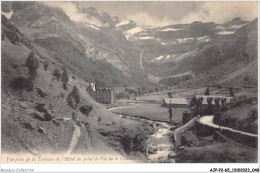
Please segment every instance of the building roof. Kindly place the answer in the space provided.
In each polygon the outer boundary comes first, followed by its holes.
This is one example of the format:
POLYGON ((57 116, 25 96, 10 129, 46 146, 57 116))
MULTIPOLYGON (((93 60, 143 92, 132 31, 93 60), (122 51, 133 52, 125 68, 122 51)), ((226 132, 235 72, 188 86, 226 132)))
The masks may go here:
POLYGON ((165 98, 164 101, 166 104, 174 104, 172 105, 177 104, 188 105, 188 102, 186 98, 165 98))
POLYGON ((112 89, 111 88, 103 87, 98 86, 96 83, 90 83, 90 84, 87 89, 91 89, 96 92, 97 91, 101 91, 99 90, 106 91, 110 92, 112 89))
POLYGON ((213 98, 212 103, 212 105, 215 105, 215 99, 218 98, 220 99, 220 105, 221 103, 221 99, 226 99, 226 103, 230 103, 231 101, 232 99, 233 101, 233 97, 222 96, 218 95, 196 95, 196 97, 195 95, 196 99, 201 98, 203 98, 202 104, 208 104, 207 99, 209 98, 213 98))

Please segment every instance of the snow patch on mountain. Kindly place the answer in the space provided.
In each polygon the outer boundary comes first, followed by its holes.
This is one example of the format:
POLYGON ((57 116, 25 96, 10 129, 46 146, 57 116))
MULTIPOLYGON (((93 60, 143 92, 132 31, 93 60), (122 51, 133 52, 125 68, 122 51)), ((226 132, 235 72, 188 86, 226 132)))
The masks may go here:
POLYGON ((139 27, 135 27, 131 29, 124 32, 126 38, 128 39, 136 34, 141 32, 145 30, 145 28, 139 27))
POLYGON ((165 46, 166 45, 168 44, 164 42, 161 42, 161 44, 165 46))
POLYGON ((205 36, 201 37, 197 37, 198 40, 201 40, 207 38, 209 36, 205 36))
POLYGON ((235 31, 220 31, 222 32, 218 32, 217 34, 222 35, 229 35, 234 34, 235 31))
POLYGON ((214 28, 217 30, 225 30, 226 28, 222 26, 218 26, 214 28))
POLYGON ((120 23, 116 24, 116 27, 124 26, 125 25, 130 24, 130 21, 126 20, 122 21, 120 23))
POLYGON ((185 38, 181 39, 177 39, 179 43, 184 43, 188 41, 193 41, 195 39, 193 38, 185 38))
POLYGON ((228 28, 231 29, 238 29, 247 24, 246 22, 246 24, 238 25, 232 25, 228 28))
POLYGON ((89 24, 85 24, 85 26, 90 27, 97 30, 101 30, 99 28, 94 25, 89 24))
POLYGON ((138 37, 138 39, 145 40, 150 40, 155 38, 153 37, 138 37))
POLYGON ((166 28, 158 31, 163 32, 174 31, 185 30, 183 28, 179 29, 170 28, 166 28))
POLYGON ((171 54, 167 55, 160 55, 160 56, 153 59, 152 58, 152 62, 156 62, 161 61, 165 62, 173 60, 175 60, 173 59, 177 56, 174 54, 171 54))
POLYGON ((160 59, 164 58, 164 56, 160 56, 156 58, 153 59, 158 60, 162 60, 160 59))

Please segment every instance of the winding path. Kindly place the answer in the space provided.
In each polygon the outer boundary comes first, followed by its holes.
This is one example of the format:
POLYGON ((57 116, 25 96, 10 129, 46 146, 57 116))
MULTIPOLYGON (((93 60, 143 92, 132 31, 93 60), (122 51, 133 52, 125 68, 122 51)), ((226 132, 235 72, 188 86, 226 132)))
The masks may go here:
POLYGON ((258 137, 258 135, 256 134, 254 134, 242 131, 237 130, 227 127, 218 125, 213 123, 213 120, 214 116, 212 115, 206 115, 208 116, 199 117, 201 118, 197 119, 198 122, 205 125, 215 128, 227 130, 233 132, 238 133, 249 136, 254 137, 258 137))
POLYGON ((78 141, 78 139, 80 135, 81 131, 79 126, 74 123, 74 129, 72 137, 68 150, 67 149, 66 154, 71 154, 78 141))

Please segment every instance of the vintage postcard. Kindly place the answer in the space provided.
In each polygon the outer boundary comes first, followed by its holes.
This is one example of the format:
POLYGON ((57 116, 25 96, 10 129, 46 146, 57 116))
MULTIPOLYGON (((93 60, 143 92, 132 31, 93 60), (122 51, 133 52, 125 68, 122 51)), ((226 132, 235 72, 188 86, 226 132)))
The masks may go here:
MULTIPOLYGON (((1 1, 1 164, 25 163, 29 164, 50 163, 60 164, 111 163, 168 163, 172 165, 180 163, 258 163, 258 13, 258 1, 234 1, 228 2, 218 1, 135 1, 131 2, 115 1, 65 1, 1 1)), ((216 172, 223 168, 213 166, 206 171, 216 172)), ((260 167, 248 167, 248 171, 258 172, 260 167)), ((225 172, 239 172, 238 167, 230 168, 225 172)))

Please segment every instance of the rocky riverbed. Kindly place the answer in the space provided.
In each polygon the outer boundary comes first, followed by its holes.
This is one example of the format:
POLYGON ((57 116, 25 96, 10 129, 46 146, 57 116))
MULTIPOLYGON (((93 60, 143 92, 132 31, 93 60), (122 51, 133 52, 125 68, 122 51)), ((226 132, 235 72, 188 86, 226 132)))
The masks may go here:
POLYGON ((153 163, 175 163, 175 159, 174 159, 176 154, 174 150, 174 144, 170 141, 169 134, 174 132, 170 129, 174 127, 174 126, 167 124, 169 123, 154 121, 145 119, 138 117, 129 116, 125 115, 118 115, 121 117, 127 119, 129 119, 141 122, 145 124, 148 124, 153 127, 154 131, 154 133, 150 134, 146 142, 147 148, 146 154, 148 162, 153 163))

